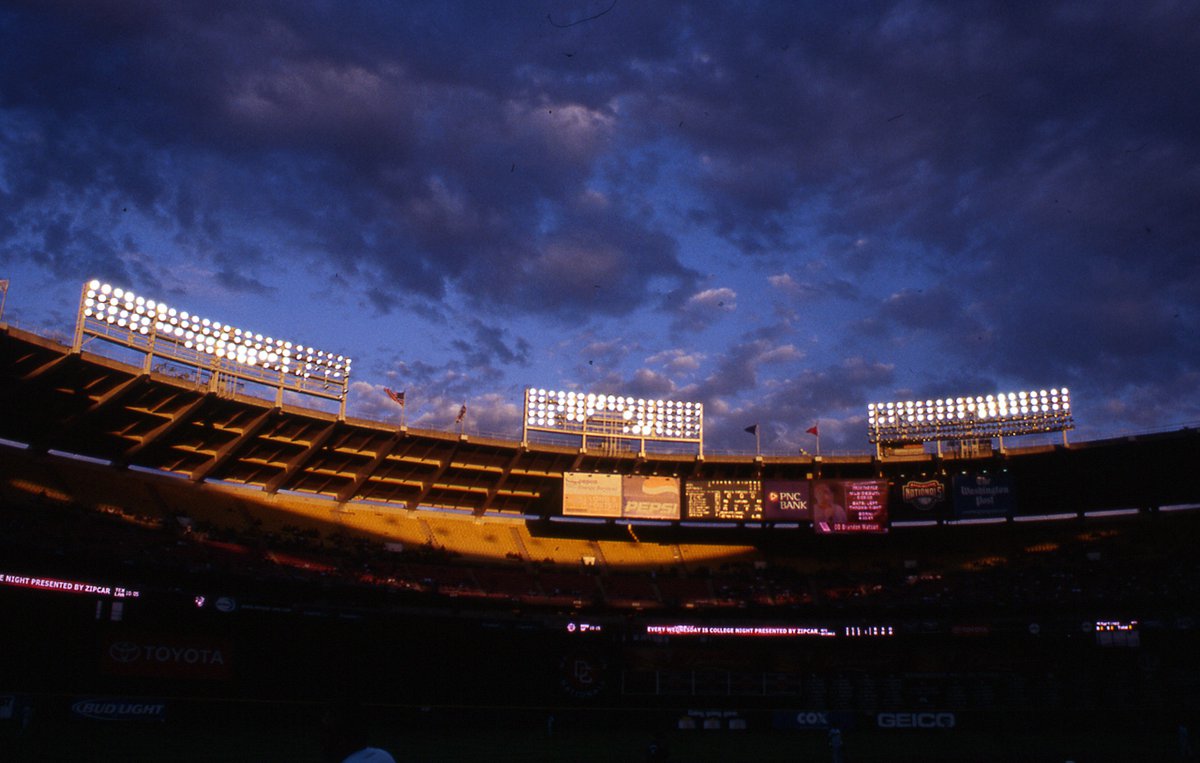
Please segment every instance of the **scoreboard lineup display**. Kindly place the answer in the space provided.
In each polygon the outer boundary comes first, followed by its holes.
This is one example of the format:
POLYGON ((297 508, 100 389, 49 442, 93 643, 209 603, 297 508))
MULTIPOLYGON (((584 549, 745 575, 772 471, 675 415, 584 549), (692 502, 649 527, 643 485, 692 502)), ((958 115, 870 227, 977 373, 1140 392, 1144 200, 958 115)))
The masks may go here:
POLYGON ((812 530, 819 534, 887 533, 888 529, 888 482, 883 479, 831 479, 809 480, 706 479, 682 481, 682 506, 680 502, 682 480, 676 477, 569 472, 564 474, 563 515, 575 517, 677 521, 682 518, 699 521, 811 523, 812 530))
POLYGON ((751 521, 763 519, 762 483, 758 480, 687 480, 684 485, 685 508, 687 519, 751 521))

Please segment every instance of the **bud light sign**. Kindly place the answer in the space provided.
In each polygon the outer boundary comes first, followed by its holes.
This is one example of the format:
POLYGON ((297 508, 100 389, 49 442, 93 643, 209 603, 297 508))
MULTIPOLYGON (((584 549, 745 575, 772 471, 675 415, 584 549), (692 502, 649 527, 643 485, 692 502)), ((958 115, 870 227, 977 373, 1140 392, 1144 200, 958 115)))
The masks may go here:
POLYGON ((166 705, 164 701, 156 700, 117 698, 85 698, 73 702, 70 709, 72 717, 91 720, 112 721, 165 721, 166 705))

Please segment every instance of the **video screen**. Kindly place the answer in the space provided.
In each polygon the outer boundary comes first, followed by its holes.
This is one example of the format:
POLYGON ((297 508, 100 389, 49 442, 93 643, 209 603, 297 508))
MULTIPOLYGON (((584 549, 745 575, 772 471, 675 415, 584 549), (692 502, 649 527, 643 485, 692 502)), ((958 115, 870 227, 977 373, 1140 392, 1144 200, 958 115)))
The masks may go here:
POLYGON ((883 533, 888 530, 887 491, 887 481, 882 479, 864 479, 860 480, 817 480, 812 483, 811 510, 814 531, 820 534, 883 533))

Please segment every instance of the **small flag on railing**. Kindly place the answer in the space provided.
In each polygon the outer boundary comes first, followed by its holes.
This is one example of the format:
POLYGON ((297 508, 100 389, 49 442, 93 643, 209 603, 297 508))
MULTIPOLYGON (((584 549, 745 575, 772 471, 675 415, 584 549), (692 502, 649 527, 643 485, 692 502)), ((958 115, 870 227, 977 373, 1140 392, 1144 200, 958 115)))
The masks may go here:
POLYGON ((467 411, 467 407, 464 403, 459 410, 455 423, 462 423, 465 417, 467 411))

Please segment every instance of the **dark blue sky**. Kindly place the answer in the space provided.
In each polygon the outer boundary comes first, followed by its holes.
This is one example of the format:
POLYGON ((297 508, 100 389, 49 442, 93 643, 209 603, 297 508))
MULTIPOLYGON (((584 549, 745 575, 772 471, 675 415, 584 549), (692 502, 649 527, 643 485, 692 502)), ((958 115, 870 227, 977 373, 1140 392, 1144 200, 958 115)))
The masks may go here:
POLYGON ((867 402, 1067 386, 1074 395, 1079 440, 1200 423, 1200 8, 1194 3, 646 3, 582 0, 526 3, 64 2, 0 3, 0 278, 12 279, 5 319, 28 328, 69 334, 82 281, 97 277, 219 320, 287 336, 355 357, 352 415, 395 417, 383 386, 407 391, 409 424, 449 429, 462 402, 471 406, 467 430, 518 437, 522 390, 528 385, 700 401, 706 405, 706 450, 754 451, 744 427, 759 422, 764 452, 793 453, 816 444, 804 431, 820 420, 823 450, 867 451, 867 402))

